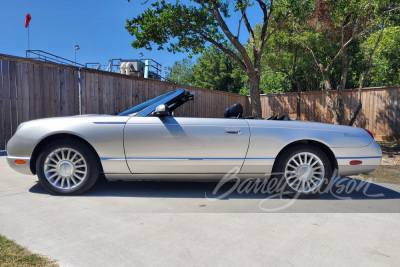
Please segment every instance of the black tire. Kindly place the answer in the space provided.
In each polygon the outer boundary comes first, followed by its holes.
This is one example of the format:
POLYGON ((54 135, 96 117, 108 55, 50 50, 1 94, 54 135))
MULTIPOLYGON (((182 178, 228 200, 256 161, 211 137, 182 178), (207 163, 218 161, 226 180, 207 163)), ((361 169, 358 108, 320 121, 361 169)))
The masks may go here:
MULTIPOLYGON (((303 144, 305 145, 297 145, 286 150, 278 157, 274 166, 272 178, 279 179, 280 188, 283 195, 294 198, 312 198, 323 192, 326 187, 329 183, 332 173, 332 167, 326 154, 317 146, 303 144), (294 177, 288 175, 285 171, 296 172, 295 169, 288 165, 289 161, 293 164, 293 158, 297 161, 299 161, 298 156, 304 154, 313 155, 320 160, 317 164, 324 167, 317 170, 324 173, 318 176, 319 181, 317 178, 304 178, 296 174, 291 174, 296 176, 294 177), (309 191, 304 191, 299 187, 298 191, 295 188, 298 184, 303 185, 300 178, 305 179, 313 188, 309 188, 309 191), (295 183, 296 179, 300 183, 295 183), (313 179, 311 181, 306 179, 313 179)), ((305 167, 307 171, 306 170, 305 176, 307 177, 307 173, 311 173, 309 176, 313 177, 314 173, 312 171, 314 171, 313 167, 309 166, 310 167, 305 167), (306 168, 311 168, 311 172, 306 168)), ((301 173, 300 167, 304 165, 301 165, 296 169, 301 173)))
POLYGON ((48 144, 40 153, 36 163, 36 171, 41 185, 52 194, 59 195, 76 195, 81 194, 90 189, 96 182, 100 174, 100 163, 98 157, 91 147, 81 141, 73 139, 61 139, 48 144), (59 158, 62 156, 61 160, 57 163, 57 158, 59 158), (55 176, 54 179, 50 177, 55 176))

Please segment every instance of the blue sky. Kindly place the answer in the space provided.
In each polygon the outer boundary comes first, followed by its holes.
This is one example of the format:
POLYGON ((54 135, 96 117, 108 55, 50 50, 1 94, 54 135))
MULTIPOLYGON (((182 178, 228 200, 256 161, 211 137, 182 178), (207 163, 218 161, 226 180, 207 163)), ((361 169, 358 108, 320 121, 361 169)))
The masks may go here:
MULTIPOLYGON (((125 0, 71 0, 67 1, 55 0, 0 0, 0 53, 24 57, 28 46, 27 30, 24 26, 25 22, 25 16, 28 12, 32 18, 30 25, 30 49, 42 50, 74 61, 74 44, 79 45, 81 49, 77 52, 77 62, 84 64, 90 62, 100 62, 105 65, 108 59, 115 58, 131 59, 138 58, 139 52, 143 52, 145 58, 150 58, 160 63, 164 66, 171 66, 177 60, 187 57, 188 53, 171 53, 154 49, 150 51, 145 49, 135 50, 131 45, 133 38, 125 29, 126 18, 131 18, 143 12, 149 5, 141 5, 142 0, 133 0, 129 3, 125 0)), ((227 22, 233 32, 237 32, 238 15, 233 15, 232 22, 227 22)), ((262 19, 257 11, 249 15, 253 23, 262 19)), ((243 24, 240 38, 244 43, 248 36, 244 30, 243 24)))

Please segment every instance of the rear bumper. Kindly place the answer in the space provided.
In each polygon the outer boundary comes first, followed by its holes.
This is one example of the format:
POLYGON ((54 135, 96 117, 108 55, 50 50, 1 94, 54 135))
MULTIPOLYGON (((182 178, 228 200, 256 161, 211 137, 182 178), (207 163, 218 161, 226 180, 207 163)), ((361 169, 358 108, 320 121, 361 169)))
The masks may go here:
POLYGON ((332 148, 337 160, 338 166, 338 176, 345 176, 361 174, 365 173, 369 173, 380 167, 382 156, 381 148, 379 146, 374 140, 368 145, 363 147, 353 148, 332 148), (355 160, 363 162, 358 165, 351 165, 350 162, 355 160))

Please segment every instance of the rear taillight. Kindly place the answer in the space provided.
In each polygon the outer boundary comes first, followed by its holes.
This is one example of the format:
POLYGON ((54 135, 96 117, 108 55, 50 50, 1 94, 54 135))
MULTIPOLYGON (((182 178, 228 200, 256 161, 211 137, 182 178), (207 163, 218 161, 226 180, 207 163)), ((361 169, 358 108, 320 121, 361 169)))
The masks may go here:
POLYGON ((371 136, 374 140, 374 137, 372 132, 366 129, 363 129, 371 136))

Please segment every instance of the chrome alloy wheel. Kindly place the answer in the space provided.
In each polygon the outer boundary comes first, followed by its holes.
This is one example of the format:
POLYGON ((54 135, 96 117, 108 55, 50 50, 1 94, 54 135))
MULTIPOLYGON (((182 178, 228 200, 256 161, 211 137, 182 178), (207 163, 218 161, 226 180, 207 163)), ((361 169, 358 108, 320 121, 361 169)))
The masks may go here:
POLYGON ((69 148, 60 148, 53 151, 49 154, 45 160, 44 167, 44 172, 45 176, 52 186, 61 189, 70 189, 76 187, 82 183, 86 177, 88 169, 87 164, 83 156, 77 151, 73 149, 69 148))
POLYGON ((307 152, 302 152, 295 155, 290 159, 286 165, 284 175, 288 185, 293 189, 298 192, 309 192, 320 187, 323 181, 325 173, 325 169, 322 160, 314 154, 307 152))

